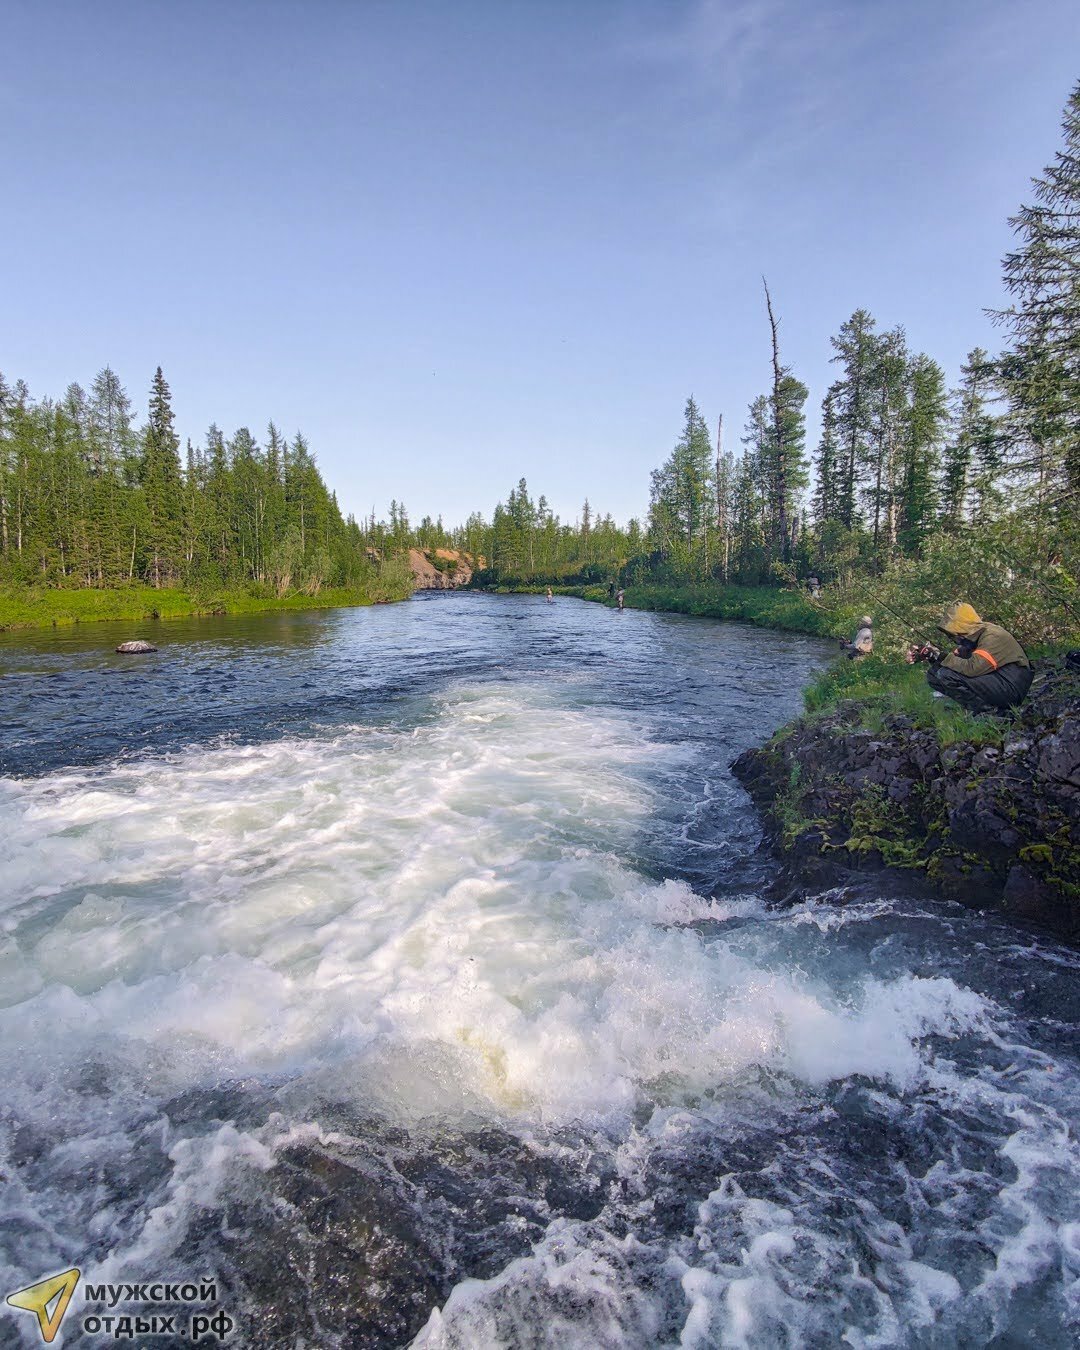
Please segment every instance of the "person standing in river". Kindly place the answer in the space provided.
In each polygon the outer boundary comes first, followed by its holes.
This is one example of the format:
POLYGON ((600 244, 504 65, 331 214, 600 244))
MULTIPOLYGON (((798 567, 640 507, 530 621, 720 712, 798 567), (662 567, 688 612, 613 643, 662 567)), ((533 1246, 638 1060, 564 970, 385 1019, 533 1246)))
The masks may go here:
POLYGON ((625 594, 624 590, 620 588, 617 592, 616 597, 617 609, 621 612, 624 608, 624 602, 625 594))
POLYGON ((1006 629, 983 620, 971 605, 965 602, 956 602, 947 609, 937 626, 957 643, 956 649, 943 656, 932 646, 909 648, 906 659, 909 663, 928 659, 927 681, 935 692, 956 701, 973 713, 1003 710, 1021 704, 1034 678, 1030 662, 1020 643, 1006 629))

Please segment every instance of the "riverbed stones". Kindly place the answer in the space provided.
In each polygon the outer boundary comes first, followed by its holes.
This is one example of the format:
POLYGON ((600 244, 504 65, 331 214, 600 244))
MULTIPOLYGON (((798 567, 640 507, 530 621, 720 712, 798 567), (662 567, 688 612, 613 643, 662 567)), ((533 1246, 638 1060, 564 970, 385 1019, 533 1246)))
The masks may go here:
POLYGON ((159 649, 156 646, 144 640, 135 640, 122 643, 115 648, 116 652, 122 654, 137 654, 154 653, 159 649))

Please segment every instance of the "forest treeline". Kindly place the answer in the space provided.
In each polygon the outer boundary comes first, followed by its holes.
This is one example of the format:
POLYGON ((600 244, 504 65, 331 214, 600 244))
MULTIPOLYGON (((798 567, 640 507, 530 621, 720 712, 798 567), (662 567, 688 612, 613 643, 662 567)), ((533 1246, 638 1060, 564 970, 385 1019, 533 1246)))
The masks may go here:
POLYGON ((784 359, 780 327, 767 286, 761 299, 771 341, 762 343, 764 391, 751 403, 735 449, 718 418, 715 437, 694 397, 685 404, 680 436, 651 479, 647 517, 621 526, 587 500, 575 521, 562 521, 522 478, 488 520, 477 512, 453 530, 428 517, 414 525, 402 503, 391 502, 388 522, 343 516, 300 432, 287 440, 271 421, 260 443, 246 427, 226 438, 215 425, 181 456, 168 386, 159 367, 152 380, 147 419, 137 426, 129 397, 110 368, 100 372, 88 391, 73 383, 59 400, 32 401, 25 384, 0 382, 0 582, 56 586, 248 586, 279 594, 331 586, 368 587, 377 574, 398 571, 406 548, 456 548, 480 563, 476 585, 647 583, 671 587, 791 585, 815 574, 839 593, 858 596, 893 581, 917 597, 978 584, 984 602, 1041 634, 1076 629, 1080 483, 1080 83, 1065 108, 1063 147, 1033 184, 1034 198, 1012 220, 1016 243, 1002 264, 1010 306, 996 316, 1005 340, 1001 352, 972 349, 952 385, 935 357, 911 349, 901 325, 886 327, 858 308, 830 340, 836 376, 822 395, 819 443, 808 448, 805 413, 810 391, 784 359))
MULTIPOLYGON (((326 486, 304 436, 299 431, 289 440, 270 422, 261 445, 245 426, 228 438, 213 424, 201 446, 188 441, 182 458, 168 385, 159 366, 152 379, 146 423, 137 425, 130 397, 115 373, 106 366, 87 390, 73 382, 60 399, 33 400, 24 382, 0 380, 0 581, 10 585, 116 588, 134 584, 211 589, 244 586, 279 595, 299 591, 315 594, 325 587, 368 588, 388 567, 377 545, 386 543, 386 526, 361 528, 351 516, 343 517, 334 493, 326 486)), ((401 568, 396 590, 407 594, 407 578, 401 568)))
POLYGON ((976 585, 985 603, 1040 637, 1077 629, 1080 610, 1077 582, 1080 488, 1080 83, 1064 110, 1064 146, 1033 184, 1035 199, 1011 220, 1017 244, 1003 261, 1003 280, 1012 304, 995 316, 1006 339, 1002 352, 972 349, 952 386, 934 356, 911 350, 903 326, 881 327, 865 309, 857 309, 830 340, 836 375, 822 398, 819 441, 811 454, 806 442, 805 408, 810 392, 783 358, 779 326, 767 286, 762 297, 772 343, 762 345, 771 379, 749 408, 738 451, 725 446, 719 418, 715 438, 695 398, 685 404, 681 436, 652 478, 647 520, 619 530, 607 516, 598 521, 587 503, 574 526, 562 525, 520 481, 483 533, 474 529, 494 582, 620 581, 690 587, 709 583, 790 584, 814 575, 843 595, 888 595, 887 579, 915 599, 976 585))

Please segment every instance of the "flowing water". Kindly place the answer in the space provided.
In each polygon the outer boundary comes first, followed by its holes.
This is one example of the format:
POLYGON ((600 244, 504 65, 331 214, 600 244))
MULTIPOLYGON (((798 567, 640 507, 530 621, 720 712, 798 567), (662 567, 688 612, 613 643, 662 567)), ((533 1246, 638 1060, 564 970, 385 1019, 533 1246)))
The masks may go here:
MULTIPOLYGON (((1080 966, 1076 953, 988 918, 879 886, 776 910, 761 899, 772 875, 749 802, 728 773, 730 759, 798 710, 800 686, 831 652, 815 639, 539 598, 439 594, 394 607, 159 624, 157 656, 117 657, 118 625, 0 639, 0 1294, 74 1265, 93 1283, 216 1278, 218 1302, 238 1323, 226 1343, 254 1346, 1072 1346, 1080 1333, 1080 1095, 1076 1043, 1080 966)), ((40 1344, 32 1316, 7 1310, 0 1331, 11 1344, 40 1344)), ((82 1331, 83 1287, 55 1344, 105 1344, 82 1331)))

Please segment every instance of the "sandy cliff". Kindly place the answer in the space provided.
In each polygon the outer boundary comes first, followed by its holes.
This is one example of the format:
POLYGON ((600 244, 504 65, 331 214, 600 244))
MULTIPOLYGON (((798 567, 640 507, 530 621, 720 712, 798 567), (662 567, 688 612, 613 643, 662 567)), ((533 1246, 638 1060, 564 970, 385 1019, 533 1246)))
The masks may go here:
POLYGON ((469 555, 448 549, 422 550, 414 548, 409 550, 409 562, 415 589, 454 589, 467 585, 472 577, 474 561, 469 555))

